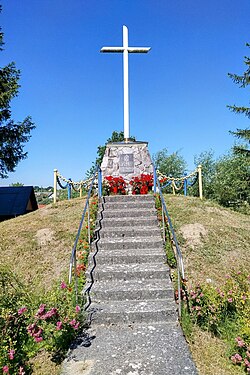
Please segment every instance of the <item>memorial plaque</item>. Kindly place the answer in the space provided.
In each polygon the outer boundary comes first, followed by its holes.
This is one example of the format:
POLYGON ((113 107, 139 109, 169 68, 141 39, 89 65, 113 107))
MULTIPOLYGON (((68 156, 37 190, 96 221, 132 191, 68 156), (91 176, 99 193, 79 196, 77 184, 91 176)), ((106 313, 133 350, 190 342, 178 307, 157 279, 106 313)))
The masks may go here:
POLYGON ((132 154, 121 154, 120 157, 119 169, 119 173, 133 173, 134 171, 134 155, 132 154))

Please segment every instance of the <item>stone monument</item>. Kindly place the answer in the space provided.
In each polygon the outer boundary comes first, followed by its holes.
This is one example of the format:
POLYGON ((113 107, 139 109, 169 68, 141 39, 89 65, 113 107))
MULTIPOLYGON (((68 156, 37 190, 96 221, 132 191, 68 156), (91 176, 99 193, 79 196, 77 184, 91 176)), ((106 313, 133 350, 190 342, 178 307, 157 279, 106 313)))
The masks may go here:
POLYGON ((108 143, 106 147, 105 154, 101 166, 103 177, 110 176, 117 177, 122 176, 126 182, 130 181, 132 177, 138 176, 142 174, 148 174, 153 173, 153 164, 148 149, 148 142, 134 142, 129 139, 129 100, 128 77, 128 53, 146 53, 151 49, 148 47, 128 47, 128 28, 123 25, 123 47, 103 47, 100 52, 123 53, 123 66, 124 88, 124 142, 108 143))

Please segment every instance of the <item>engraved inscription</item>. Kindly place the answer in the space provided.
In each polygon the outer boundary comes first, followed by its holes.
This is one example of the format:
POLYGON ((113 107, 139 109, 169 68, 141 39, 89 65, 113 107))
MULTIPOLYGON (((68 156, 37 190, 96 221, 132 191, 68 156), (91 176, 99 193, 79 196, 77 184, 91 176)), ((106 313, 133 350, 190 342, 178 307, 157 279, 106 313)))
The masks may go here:
POLYGON ((122 154, 120 155, 119 172, 122 173, 133 173, 134 171, 134 155, 132 154, 122 154))
POLYGON ((107 167, 109 168, 113 168, 113 159, 108 159, 108 162, 107 167))

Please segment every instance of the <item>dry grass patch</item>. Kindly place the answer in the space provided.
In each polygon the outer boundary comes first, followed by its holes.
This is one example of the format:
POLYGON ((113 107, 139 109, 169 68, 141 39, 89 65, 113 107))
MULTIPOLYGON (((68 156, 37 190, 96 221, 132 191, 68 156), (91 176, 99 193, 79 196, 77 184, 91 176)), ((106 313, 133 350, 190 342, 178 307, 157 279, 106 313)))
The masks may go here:
POLYGON ((180 242, 183 253, 186 271, 190 281, 195 282, 205 281, 207 278, 219 284, 232 267, 250 272, 249 252, 250 234, 250 216, 235 212, 229 209, 224 208, 210 201, 201 201, 197 198, 192 197, 174 196, 166 195, 166 203, 180 242))
POLYGON ((8 266, 24 281, 32 283, 34 288, 42 288, 49 289, 55 280, 67 271, 68 267, 71 250, 81 217, 85 199, 79 198, 69 201, 60 202, 55 205, 50 205, 26 215, 0 223, 0 234, 1 240, 0 245, 1 263, 8 266))
POLYGON ((200 375, 242 375, 242 370, 236 366, 231 365, 227 358, 227 347, 225 343, 221 340, 217 338, 212 336, 209 332, 203 331, 198 327, 195 326, 192 335, 192 341, 189 343, 193 358, 197 366, 200 375))

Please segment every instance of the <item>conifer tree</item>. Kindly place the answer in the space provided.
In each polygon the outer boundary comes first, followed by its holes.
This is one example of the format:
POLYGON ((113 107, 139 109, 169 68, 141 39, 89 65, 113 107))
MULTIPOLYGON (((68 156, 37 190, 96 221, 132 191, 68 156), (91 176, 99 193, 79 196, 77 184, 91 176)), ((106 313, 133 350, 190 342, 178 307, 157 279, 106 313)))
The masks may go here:
MULTIPOLYGON (((13 172, 19 161, 27 157, 27 152, 23 152, 24 145, 30 138, 30 131, 35 128, 34 124, 29 116, 25 118, 22 122, 16 122, 11 119, 11 114, 10 103, 12 99, 18 95, 20 72, 16 67, 14 62, 12 62, 0 69, 0 178, 6 178, 9 172, 13 172)), ((4 43, 3 40, 3 33, 0 27, 0 50, 2 52, 4 43)), ((0 12, 2 10, 0 5, 0 12)))
MULTIPOLYGON (((247 66, 247 68, 243 75, 232 74, 230 73, 228 74, 231 79, 232 79, 234 83, 238 84, 240 88, 246 88, 250 83, 250 58, 246 56, 244 62, 247 66)), ((234 132, 230 132, 230 133, 239 138, 245 141, 249 144, 250 142, 250 128, 245 128, 247 129, 238 129, 234 132)), ((243 114, 249 118, 250 120, 250 107, 232 105, 227 107, 232 111, 237 114, 243 114)), ((237 154, 241 154, 250 157, 250 150, 246 147, 239 146, 235 146, 233 151, 237 154)), ((247 43, 246 46, 250 48, 250 44, 247 43)))

